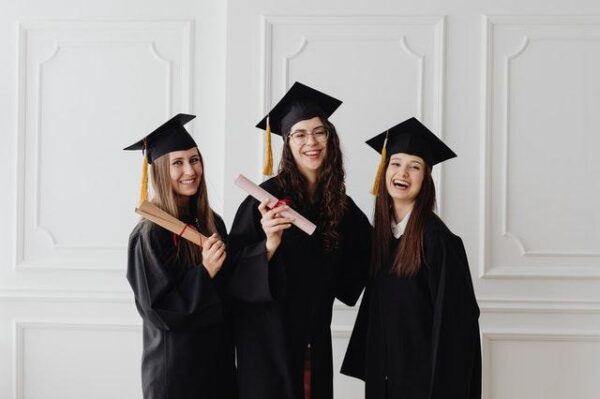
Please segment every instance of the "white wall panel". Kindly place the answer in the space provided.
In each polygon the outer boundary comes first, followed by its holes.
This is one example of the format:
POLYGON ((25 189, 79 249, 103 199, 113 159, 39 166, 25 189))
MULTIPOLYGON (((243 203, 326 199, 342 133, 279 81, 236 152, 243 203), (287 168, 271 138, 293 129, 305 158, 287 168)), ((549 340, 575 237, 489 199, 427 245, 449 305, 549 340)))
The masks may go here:
MULTIPOLYGON (((345 101, 331 118, 338 131, 346 158, 347 184, 348 190, 363 210, 370 216, 373 198, 367 191, 378 161, 377 154, 363 144, 365 139, 414 114, 425 121, 435 131, 441 134, 442 116, 445 28, 445 18, 438 16, 395 16, 365 17, 329 16, 324 17, 282 16, 264 16, 263 21, 264 42, 263 47, 264 94, 263 115, 275 104, 296 80, 315 87, 345 101), (349 157, 364 159, 364 163, 348 162, 349 157), (376 79, 384 75, 386 80, 376 79)), ((279 159, 281 140, 274 140, 275 166, 279 159)), ((262 155, 262 137, 257 134, 257 153, 262 155)))
POLYGON ((190 106, 190 65, 191 21, 69 21, 25 22, 21 24, 20 53, 22 108, 19 133, 19 177, 17 267, 63 268, 89 270, 121 270, 129 227, 137 218, 131 210, 136 201, 139 168, 131 166, 134 159, 139 162, 139 155, 120 151, 174 113, 190 106), (123 198, 130 198, 132 207, 122 207, 123 198))
POLYGON ((364 398, 364 382, 360 380, 343 375, 338 372, 340 370, 342 361, 346 350, 352 329, 352 325, 348 326, 338 326, 332 325, 333 356, 334 360, 333 368, 334 372, 334 396, 346 399, 357 399, 364 398))
MULTIPOLYGON (((21 399, 87 397, 140 398, 141 330, 124 274, 127 236, 137 218, 132 211, 137 199, 140 155, 120 151, 176 111, 198 114, 190 126, 205 156, 212 205, 230 223, 244 193, 231 184, 239 172, 259 181, 263 139, 254 125, 296 79, 315 86, 345 101, 332 119, 341 134, 350 193, 369 216, 373 199, 368 193, 378 157, 362 141, 407 116, 419 116, 459 154, 434 175, 446 222, 465 240, 481 310, 484 358, 484 398, 598 398, 600 391, 595 375, 600 366, 600 295, 600 212, 595 200, 600 196, 597 128, 600 124, 600 3, 592 0, 527 0, 486 3, 475 1, 306 0, 302 2, 260 0, 150 1, 17 2, 0 0, 0 93, 0 155, 0 220, 0 332, 0 398, 21 399)), ((357 309, 335 304, 333 326, 335 398, 363 398, 363 382, 337 374, 357 309)))
POLYGON ((484 167, 485 202, 484 237, 481 241, 485 249, 482 276, 487 277, 537 276, 542 277, 600 277, 600 222, 600 211, 595 204, 600 186, 594 178, 600 171, 596 150, 600 145, 600 136, 591 133, 600 122, 599 114, 593 110, 600 106, 600 79, 595 72, 600 66, 600 18, 516 17, 487 17, 483 31, 487 33, 485 50, 486 62, 487 111, 485 120, 486 140, 484 167))
POLYGON ((522 331, 508 331, 484 332, 482 344, 485 356, 484 381, 485 398, 504 399, 526 398, 531 399, 558 399, 569 398, 588 399, 597 398, 600 391, 600 382, 597 377, 598 361, 600 357, 600 336, 598 332, 586 333, 582 332, 522 331))
POLYGON ((140 339, 141 329, 137 324, 111 324, 101 323, 91 324, 76 322, 45 322, 16 322, 15 327, 15 337, 16 395, 16 399, 89 398, 141 398, 141 382, 139 368, 141 345, 140 339))

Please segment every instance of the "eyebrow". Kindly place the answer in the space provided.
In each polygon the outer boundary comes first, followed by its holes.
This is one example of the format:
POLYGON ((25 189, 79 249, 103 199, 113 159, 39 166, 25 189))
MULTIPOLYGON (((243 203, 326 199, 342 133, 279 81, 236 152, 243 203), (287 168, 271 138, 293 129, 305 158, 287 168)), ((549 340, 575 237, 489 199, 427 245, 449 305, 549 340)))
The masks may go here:
MULTIPOLYGON (((187 158, 185 157, 179 157, 171 159, 171 163, 172 162, 179 160, 183 160, 187 158)), ((188 159, 199 158, 199 155, 195 154, 190 156, 189 155, 188 159)))
MULTIPOLYGON (((390 158, 390 160, 394 160, 403 161, 404 159, 399 156, 393 155, 390 158)), ((409 163, 415 163, 422 166, 423 164, 424 163, 418 160, 410 160, 409 163)))
MULTIPOLYGON (((299 132, 303 132, 305 133, 309 131, 306 129, 297 129, 292 132, 293 133, 299 132)), ((311 130, 314 131, 321 128, 325 128, 325 126, 324 125, 320 125, 316 127, 311 130)))

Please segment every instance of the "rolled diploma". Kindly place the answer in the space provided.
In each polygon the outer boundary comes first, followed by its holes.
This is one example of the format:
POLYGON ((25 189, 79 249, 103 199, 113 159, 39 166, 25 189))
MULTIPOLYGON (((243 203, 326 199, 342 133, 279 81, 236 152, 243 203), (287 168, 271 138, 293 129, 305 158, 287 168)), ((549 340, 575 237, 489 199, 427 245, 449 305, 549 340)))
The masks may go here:
MULTIPOLYGON (((243 175, 239 175, 235 182, 235 184, 244 190, 249 194, 260 202, 268 199, 267 206, 272 209, 280 200, 259 186, 254 183, 243 175)), ((294 219, 293 224, 309 235, 313 234, 317 226, 311 222, 296 211, 291 208, 287 210, 279 212, 282 216, 294 219)))
POLYGON ((192 226, 186 224, 154 205, 148 201, 143 201, 135 210, 136 213, 147 219, 172 232, 179 236, 181 236, 195 244, 201 246, 207 238, 199 232, 192 226))

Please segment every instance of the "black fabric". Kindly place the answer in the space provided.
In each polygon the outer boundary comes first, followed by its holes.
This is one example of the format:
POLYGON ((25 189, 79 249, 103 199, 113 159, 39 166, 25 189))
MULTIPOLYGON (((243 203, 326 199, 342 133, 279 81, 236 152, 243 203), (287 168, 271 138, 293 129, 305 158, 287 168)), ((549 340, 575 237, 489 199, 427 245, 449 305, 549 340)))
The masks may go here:
MULTIPOLYGON (((461 239, 450 232, 440 219, 434 215, 426 226, 424 240, 425 264, 415 276, 401 277, 390 273, 390 264, 371 278, 362 301, 346 355, 342 367, 341 373, 365 380, 366 399, 400 398, 405 399, 441 398, 466 399, 481 398, 481 357, 478 319, 479 310, 475 297, 465 251, 461 239)), ((396 248, 400 240, 395 240, 392 248, 396 248)))
POLYGON ((421 157, 425 162, 431 166, 449 159, 456 157, 455 153, 432 132, 416 118, 412 117, 367 140, 366 143, 377 152, 381 153, 387 136, 386 150, 389 155, 397 153, 405 153, 421 157))
MULTIPOLYGON (((144 399, 233 399, 237 397, 236 389, 232 321, 229 306, 224 300, 224 289, 230 270, 227 262, 212 280, 203 265, 180 265, 174 259, 175 254, 174 237, 172 233, 149 221, 141 221, 130 235, 127 278, 133 290, 137 309, 143 320, 142 388, 144 399)), ((225 240, 227 236, 226 228, 221 218, 215 214, 218 233, 225 240)))
MULTIPOLYGON (((312 387, 312 399, 333 399, 333 376, 331 330, 332 307, 335 297, 349 305, 354 305, 360 295, 366 280, 369 255, 371 226, 365 216, 350 198, 346 196, 347 210, 339 228, 340 244, 338 249, 328 255, 322 248, 321 228, 316 218, 317 210, 310 207, 304 208, 304 215, 317 224, 317 231, 311 237, 293 226, 283 234, 282 244, 268 262, 265 245, 266 239, 261 226, 257 200, 249 197, 239 206, 232 228, 228 247, 237 259, 229 289, 237 301, 235 308, 235 331, 240 399, 303 399, 303 372, 306 350, 310 344, 312 387)), ((279 190, 274 177, 263 183, 262 187, 280 199, 287 196, 279 190)))
POLYGON ((153 131, 137 142, 123 149, 126 150, 142 150, 146 151, 147 159, 150 164, 159 157, 170 152, 177 151, 187 150, 197 146, 194 140, 184 127, 185 124, 195 118, 195 115, 181 114, 176 115, 153 131))
POLYGON ((283 136, 292 125, 299 121, 309 119, 318 116, 326 119, 330 117, 333 113, 342 103, 342 101, 303 84, 299 82, 295 82, 292 86, 275 106, 271 110, 255 127, 266 130, 268 118, 272 133, 283 136))

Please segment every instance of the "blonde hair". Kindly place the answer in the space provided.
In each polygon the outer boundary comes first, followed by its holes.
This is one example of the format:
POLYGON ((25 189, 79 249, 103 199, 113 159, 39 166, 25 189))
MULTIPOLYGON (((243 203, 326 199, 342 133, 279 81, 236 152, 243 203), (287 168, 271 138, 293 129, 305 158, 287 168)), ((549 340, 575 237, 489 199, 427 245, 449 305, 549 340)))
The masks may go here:
MULTIPOLYGON (((177 204, 177 199, 171 183, 169 154, 165 154, 152 162, 151 167, 151 173, 153 190, 152 203, 173 216, 180 219, 182 215, 177 204)), ((198 221, 200 232, 205 235, 209 236, 217 232, 213 213, 209 205, 205 176, 204 164, 200 150, 196 147, 203 170, 198 190, 196 194, 190 198, 190 210, 193 209, 198 221)), ((185 266, 202 263, 201 247, 192 243, 187 240, 182 238, 178 238, 177 252, 176 256, 178 261, 183 262, 185 266)))

